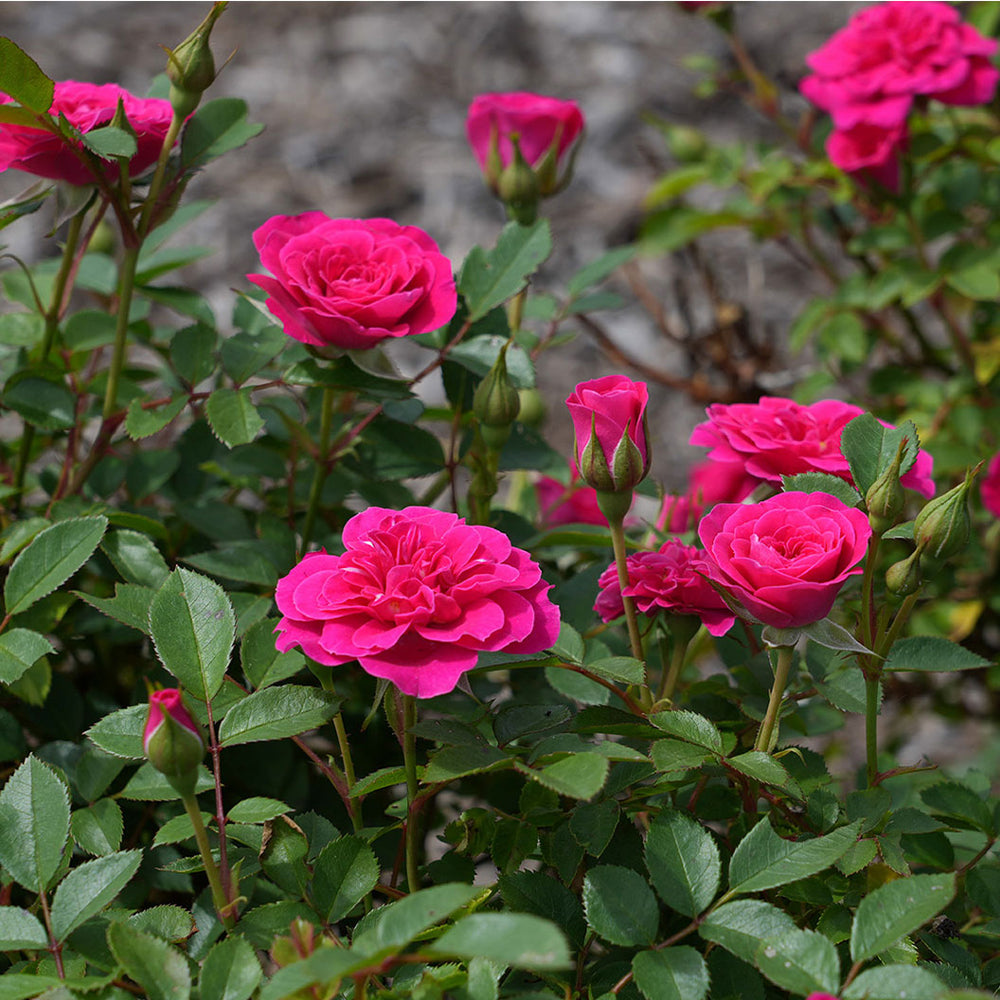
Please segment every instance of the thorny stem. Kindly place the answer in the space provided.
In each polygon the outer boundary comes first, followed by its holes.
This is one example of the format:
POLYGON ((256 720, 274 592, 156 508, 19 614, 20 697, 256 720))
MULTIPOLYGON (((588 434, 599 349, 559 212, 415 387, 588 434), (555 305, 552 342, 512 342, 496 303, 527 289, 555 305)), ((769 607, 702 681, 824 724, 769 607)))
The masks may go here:
POLYGON ((125 358, 129 320, 140 246, 129 246, 124 250, 118 292, 118 309, 111 363, 109 367, 102 416, 106 422, 115 414, 119 379, 125 358))
POLYGON ((780 646, 777 651, 777 661, 775 667, 775 678, 771 689, 767 711, 758 733, 754 748, 756 751, 769 752, 776 726, 782 700, 794 654, 794 647, 788 646, 780 646))
POLYGON ((866 746, 866 774, 868 787, 873 788, 877 782, 878 774, 877 745, 877 726, 879 707, 880 680, 878 675, 865 675, 866 696, 866 715, 865 724, 866 746))
POLYGON ((196 840, 210 885, 214 904, 221 922, 227 930, 232 930, 234 926, 233 916, 229 911, 229 904, 222 886, 218 869, 213 858, 207 834, 194 793, 189 793, 180 798, 192 823, 196 840))
POLYGON ((50 943, 49 950, 53 957, 58 977, 65 980, 65 973, 62 958, 62 945, 56 938, 52 928, 50 910, 44 889, 38 894, 45 926, 50 943))
POLYGON ((621 589, 632 655, 641 662, 645 662, 641 637, 639 631, 635 603, 632 597, 626 596, 625 592, 629 585, 626 544, 622 520, 618 519, 617 523, 609 519, 609 524, 618 576, 621 589))
POLYGON ((220 747, 217 739, 210 698, 206 703, 209 739, 209 749, 213 765, 213 775, 215 786, 216 819, 218 830, 221 876, 221 882, 226 901, 230 901, 233 897, 231 873, 228 862, 225 810, 223 801, 220 760, 220 747))
POLYGON ((347 800, 350 804, 348 810, 353 827, 356 833, 360 832, 362 825, 360 802, 349 795, 356 781, 354 766, 349 742, 341 712, 338 711, 333 720, 343 763, 344 773, 346 784, 347 800))
POLYGON ((418 790, 416 755, 416 736, 412 731, 417 721, 417 708, 415 696, 403 694, 402 698, 403 706, 403 746, 407 791, 407 815, 405 831, 406 853, 406 869, 408 888, 411 893, 417 891, 420 887, 418 868, 419 839, 417 798, 418 790))

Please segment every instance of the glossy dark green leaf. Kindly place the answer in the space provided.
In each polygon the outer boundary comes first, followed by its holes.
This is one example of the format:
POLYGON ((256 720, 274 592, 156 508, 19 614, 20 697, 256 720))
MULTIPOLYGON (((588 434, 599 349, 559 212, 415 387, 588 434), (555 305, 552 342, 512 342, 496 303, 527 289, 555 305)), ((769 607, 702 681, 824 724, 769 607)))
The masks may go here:
POLYGON ((252 442, 263 427, 264 423, 252 401, 250 389, 239 389, 221 388, 214 391, 205 403, 205 413, 213 432, 227 448, 252 442))
POLYGON ((47 114, 52 104, 54 91, 54 82, 44 73, 33 59, 8 38, 0 36, 0 90, 27 109, 47 114))
POLYGON ((116 852, 120 848, 124 827, 122 813, 116 801, 108 798, 98 800, 89 806, 75 810, 71 817, 71 828, 73 839, 82 850, 92 855, 103 856, 116 852))
POLYGON ((911 636, 897 640, 890 649, 884 665, 884 670, 895 671, 955 671, 981 668, 988 665, 990 661, 954 642, 940 636, 911 636))
POLYGON ((247 104, 238 98, 219 98, 203 104, 185 126, 181 146, 181 161, 185 169, 189 170, 201 167, 212 159, 243 145, 262 131, 264 125, 247 122, 247 104))
POLYGON ((703 958, 694 948, 682 945, 659 950, 641 951, 632 960, 632 968, 636 984, 646 1000, 703 1000, 709 990, 709 974, 703 958))
POLYGON ((251 694, 228 712, 219 729, 219 741, 222 746, 286 738, 317 728, 331 719, 338 709, 343 699, 315 687, 287 684, 261 689, 251 694))
POLYGON ((719 886, 721 867, 719 852, 712 835, 693 818, 679 811, 665 810, 658 815, 650 826, 645 845, 645 860, 654 886, 663 902, 672 909, 692 918, 701 914, 713 900, 719 886))
POLYGON ((142 850, 130 850, 115 853, 84 862, 70 871, 57 887, 51 906, 51 917, 53 933, 57 941, 63 941, 74 929, 99 912, 115 898, 136 873, 142 858, 142 850))
POLYGON ((157 433, 170 424, 184 409, 188 403, 188 396, 176 396, 161 406, 147 408, 143 406, 144 399, 137 397, 129 403, 124 428, 132 440, 140 440, 157 433))
POLYGON ((143 633, 149 634, 149 611, 155 592, 150 588, 132 584, 120 584, 115 585, 115 596, 110 598, 101 598, 77 591, 75 595, 96 609, 111 618, 143 633))
POLYGON ((129 583, 155 589, 161 585, 169 575, 170 571, 161 553, 149 537, 139 532, 128 530, 115 530, 105 535, 100 546, 123 578, 129 583))
POLYGON ((717 944, 749 964, 753 964, 758 946, 763 939, 784 934, 795 929, 795 923, 789 915, 775 906, 762 900, 749 899, 729 902, 713 910, 699 926, 699 933, 706 940, 717 944))
POLYGON ((242 937, 231 937, 217 943, 204 959, 199 979, 199 1000, 248 1000, 263 977, 263 971, 252 946, 242 937))
POLYGON ((42 634, 21 628, 14 628, 0 634, 0 681, 9 685, 21 678, 38 659, 54 651, 52 644, 42 634))
POLYGON ((551 922, 530 914, 516 913, 476 913, 462 918, 439 938, 427 947, 428 951, 443 957, 469 958, 482 957, 502 966, 542 971, 566 969, 571 966, 569 950, 561 931, 551 922))
POLYGON ((346 916, 374 887, 378 881, 380 869, 374 853, 368 844, 354 836, 347 836, 332 842, 323 848, 314 864, 312 887, 312 898, 319 912, 328 922, 335 922, 346 916))
POLYGON ((91 152, 104 159, 111 159, 117 157, 123 157, 131 159, 137 152, 137 145, 135 136, 121 128, 109 124, 83 133, 82 138, 83 143, 91 152))
POLYGON ((13 905, 0 906, 0 951, 24 951, 47 950, 49 946, 48 936, 43 926, 37 917, 25 910, 13 905))
POLYGON ((656 898, 645 879, 633 870, 616 865, 600 865, 591 869, 584 880, 583 899, 588 924, 595 933, 612 944, 627 946, 652 944, 655 940, 659 923, 659 910, 656 898))
POLYGON ((678 739, 694 744, 716 753, 722 753, 722 737, 717 727, 709 719, 690 711, 657 712, 649 720, 659 729, 678 739))
POLYGON ((115 921, 110 924, 107 931, 108 943, 115 958, 129 977, 142 988, 148 1000, 188 1000, 191 992, 191 976, 187 961, 183 953, 159 937, 134 928, 127 923, 115 921))
POLYGON ((757 966, 764 975, 778 986, 798 996, 816 992, 835 993, 840 983, 840 964, 835 945, 824 935, 808 930, 800 930, 796 928, 765 939, 758 946, 755 957, 757 966))
POLYGON ((904 437, 907 441, 900 472, 906 473, 915 463, 920 444, 916 429, 912 423, 908 421, 897 428, 887 428, 868 412, 858 416, 845 425, 841 433, 841 449, 850 466, 855 485, 863 493, 867 493, 868 489, 891 464, 904 437))
POLYGON ((561 794, 578 799, 590 799, 600 791, 607 778, 609 767, 609 759, 597 753, 584 752, 571 755, 540 768, 529 768, 517 762, 516 767, 532 779, 561 794))
POLYGON ((841 993, 842 1000, 921 1000, 938 1000, 945 996, 945 986, 941 979, 925 969, 911 965, 901 964, 870 968, 862 972, 841 993))
POLYGON ((75 425, 76 418, 75 413, 76 397, 66 384, 59 379, 33 374, 29 372, 9 379, 4 387, 2 401, 4 406, 20 414, 26 422, 45 431, 53 432, 67 430, 75 425))

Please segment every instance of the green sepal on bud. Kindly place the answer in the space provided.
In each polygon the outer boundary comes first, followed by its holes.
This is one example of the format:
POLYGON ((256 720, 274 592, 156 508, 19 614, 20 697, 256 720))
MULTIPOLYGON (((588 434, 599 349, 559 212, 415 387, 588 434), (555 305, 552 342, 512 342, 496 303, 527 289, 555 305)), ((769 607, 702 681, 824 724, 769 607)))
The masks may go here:
POLYGON ((922 580, 919 563, 922 550, 918 547, 910 556, 893 564, 886 572, 886 587, 889 592, 902 597, 908 596, 916 592, 920 587, 922 580))
POLYGON ((506 353, 509 346, 509 341, 500 351, 493 365, 474 393, 472 407, 474 416, 479 423, 484 442, 491 450, 500 451, 509 436, 511 426, 518 416, 520 409, 520 396, 510 380, 506 362, 506 353))
POLYGON ((504 204, 509 218, 524 226, 530 225, 536 220, 538 204, 541 194, 538 176, 522 155, 518 135, 510 135, 513 152, 511 162, 500 172, 496 189, 499 197, 504 204))
MULTIPOLYGON (((611 457, 610 465, 596 433, 596 415, 592 413, 590 437, 580 456, 579 465, 581 477, 585 483, 599 492, 612 493, 627 493, 630 497, 633 490, 645 477, 649 467, 641 452, 630 436, 631 419, 626 425, 611 457)), ((643 414, 643 433, 646 440, 646 418, 643 414)))
POLYGON ((173 50, 167 49, 168 59, 166 74, 171 83, 169 99, 176 115, 184 119, 193 112, 200 102, 202 93, 213 83, 216 77, 215 61, 209 44, 210 35, 215 23, 226 8, 228 0, 216 0, 207 16, 195 30, 173 50))
POLYGON ((893 461, 869 488, 865 496, 865 501, 869 516, 869 522, 874 532, 880 535, 895 525, 904 507, 905 499, 903 488, 900 482, 901 466, 908 439, 902 438, 893 461))
POLYGON ((945 560, 957 554, 965 548, 970 537, 971 523, 967 499, 972 482, 983 462, 967 473, 964 482, 942 495, 928 502, 917 516, 914 523, 914 540, 919 550, 936 559, 945 560))

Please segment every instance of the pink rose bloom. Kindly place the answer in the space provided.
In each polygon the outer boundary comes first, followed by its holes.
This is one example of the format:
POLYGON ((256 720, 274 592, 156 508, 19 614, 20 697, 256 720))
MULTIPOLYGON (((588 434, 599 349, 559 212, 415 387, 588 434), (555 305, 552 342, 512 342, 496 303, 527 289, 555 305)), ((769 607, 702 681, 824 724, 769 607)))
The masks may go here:
POLYGON ((606 525, 607 520, 599 508, 595 490, 583 484, 576 482, 567 485, 552 477, 542 477, 535 483, 535 488, 541 523, 548 528, 569 524, 583 524, 606 525))
POLYGON ((832 163, 846 172, 856 174, 862 181, 874 181, 894 193, 898 193, 900 185, 900 170, 899 155, 906 143, 906 130, 901 126, 887 128, 866 122, 860 122, 848 129, 834 130, 829 136, 826 145, 827 153, 832 163))
POLYGON ((469 525, 457 515, 415 505, 399 511, 373 507, 352 517, 343 530, 344 555, 309 553, 277 584, 276 601, 281 614, 276 645, 282 653, 296 645, 318 662, 336 666, 356 659, 368 674, 392 681, 405 694, 426 698, 452 691, 463 672, 475 666, 479 652, 536 653, 551 646, 559 635, 559 612, 546 595, 551 586, 543 581, 539 565, 495 528, 469 525))
POLYGON ((863 572, 858 563, 864 558, 872 531, 866 514, 825 493, 792 492, 781 493, 757 504, 718 504, 701 520, 698 531, 710 562, 712 579, 736 597, 759 622, 779 628, 798 628, 826 617, 847 577, 863 572))
POLYGON ((150 740, 163 723, 165 715, 169 715, 174 721, 188 730, 201 740, 202 738, 200 729, 184 705, 180 689, 169 688, 153 692, 149 698, 149 710, 143 734, 143 750, 148 754, 150 740))
POLYGON ((981 497, 985 508, 996 517, 1000 519, 1000 452, 990 460, 985 476, 981 481, 980 488, 981 497))
MULTIPOLYGON (((812 471, 833 474, 851 483, 849 466, 840 449, 840 435, 844 426, 865 411, 861 408, 838 400, 822 400, 806 406, 781 397, 763 397, 755 404, 713 404, 707 408, 708 421, 698 425, 691 434, 690 444, 710 447, 709 458, 719 462, 738 463, 750 475, 764 481, 780 483, 782 476, 812 471)), ((935 491, 932 475, 934 459, 921 449, 914 466, 900 478, 903 485, 930 499, 935 491)))
POLYGON ((721 501, 738 502, 746 498, 759 485, 759 480, 748 475, 742 465, 735 462, 719 462, 709 459, 698 464, 692 469, 688 489, 681 496, 669 495, 665 497, 656 525, 657 530, 681 533, 693 529, 705 511, 721 501))
POLYGON ((366 350, 384 340, 429 332, 447 324, 454 314, 458 300, 451 264, 427 233, 414 226, 402 226, 389 219, 332 219, 318 210, 295 216, 274 216, 252 234, 262 264, 274 275, 250 274, 247 279, 268 292, 267 306, 291 337, 311 346, 366 350))
POLYGON ((817 992, 809 995, 805 1000, 838 1000, 838 998, 828 993, 817 992))
MULTIPOLYGON (((115 84, 98 85, 68 80, 56 82, 50 114, 57 117, 61 114, 78 130, 85 133, 110 124, 120 98, 130 125, 136 135, 137 151, 129 164, 129 176, 138 176, 156 162, 173 117, 173 110, 168 100, 138 98, 115 84)), ((17 169, 41 177, 77 185, 95 184, 95 178, 85 159, 61 138, 44 130, 4 122, 0 127, 0 170, 17 169)), ((119 177, 119 167, 116 159, 99 160, 101 172, 113 183, 119 177)), ((8 103, 11 98, 0 94, 0 103, 8 103)))
POLYGON ((623 375, 611 375, 578 384, 566 401, 574 427, 575 439, 575 459, 585 482, 597 489, 617 492, 633 488, 644 478, 649 469, 650 459, 647 437, 646 414, 649 393, 645 383, 635 382, 623 375), (589 464, 582 459, 593 432, 603 454, 603 464, 596 455, 589 464), (635 453, 628 448, 629 442, 638 451, 638 460, 634 463, 635 453))
POLYGON ((555 143, 557 151, 557 161, 561 160, 583 130, 585 120, 577 103, 525 92, 481 94, 474 98, 468 112, 466 126, 468 141, 481 168, 487 172, 492 136, 496 134, 501 162, 505 168, 511 162, 513 155, 511 134, 518 136, 521 153, 528 164, 535 168, 555 143))
MULTIPOLYGON (((629 555, 626 561, 629 583, 624 595, 633 597, 639 611, 652 616, 662 609, 677 614, 697 616, 713 636, 724 635, 734 623, 735 617, 716 590, 706 580, 712 569, 704 552, 671 538, 656 551, 644 551, 629 555)), ((612 564, 599 576, 600 591, 594 607, 605 623, 625 614, 616 565, 612 564)))
POLYGON ((977 105, 991 101, 1000 75, 990 61, 998 44, 962 21, 957 9, 937 0, 895 1, 862 9, 822 47, 805 59, 814 74, 803 80, 800 89, 808 99, 831 114, 837 129, 849 129, 862 122, 888 129, 903 125, 915 97, 925 97, 956 105, 977 105))

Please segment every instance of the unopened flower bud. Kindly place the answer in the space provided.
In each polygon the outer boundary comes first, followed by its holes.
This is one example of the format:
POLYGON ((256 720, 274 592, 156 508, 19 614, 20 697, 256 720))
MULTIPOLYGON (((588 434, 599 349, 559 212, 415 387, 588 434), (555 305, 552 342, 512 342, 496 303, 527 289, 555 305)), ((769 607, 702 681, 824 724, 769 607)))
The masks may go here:
POLYGON ((521 423, 531 427, 540 427, 545 420, 547 408, 543 395, 535 388, 518 390, 520 408, 518 414, 518 419, 521 423))
POLYGON ((168 50, 168 63, 166 72, 171 84, 169 98, 176 114, 183 119, 193 112, 199 103, 203 92, 213 83, 216 77, 215 62, 209 43, 209 38, 215 23, 227 5, 227 0, 217 0, 204 20, 176 49, 168 50))
POLYGON ((865 496, 865 500, 872 529, 880 535, 894 525, 902 511, 905 501, 904 493, 900 481, 900 474, 902 459, 907 439, 902 439, 893 462, 869 488, 865 496))
POLYGON ((918 547, 934 558, 944 560, 963 550, 969 539, 971 523, 967 499, 970 486, 982 463, 968 473, 963 483, 944 494, 928 502, 918 515, 914 523, 914 539, 918 547))
POLYGON ((523 225, 529 225, 535 221, 540 193, 538 176, 522 155, 518 137, 512 134, 513 157, 508 166, 501 171, 497 184, 497 193, 506 207, 509 218, 523 225))
POLYGON ((163 774, 174 788, 183 795, 191 793, 194 789, 197 777, 197 769, 203 758, 205 747, 200 729, 184 705, 180 689, 173 688, 153 692, 149 699, 149 711, 143 735, 143 747, 146 757, 154 767, 163 774))
POLYGON ((473 414, 479 422, 484 441, 492 450, 500 450, 509 436, 512 423, 516 420, 520 409, 519 394, 510 381, 506 361, 506 354, 509 344, 505 344, 487 375, 477 388, 473 398, 473 414))
POLYGON ((918 548, 908 557, 893 564, 886 572, 886 588, 891 593, 904 597, 914 593, 919 588, 922 579, 919 564, 919 560, 923 550, 918 548))

